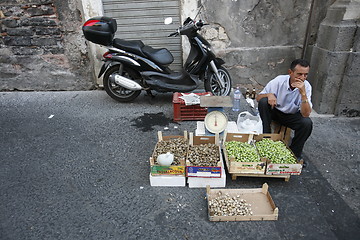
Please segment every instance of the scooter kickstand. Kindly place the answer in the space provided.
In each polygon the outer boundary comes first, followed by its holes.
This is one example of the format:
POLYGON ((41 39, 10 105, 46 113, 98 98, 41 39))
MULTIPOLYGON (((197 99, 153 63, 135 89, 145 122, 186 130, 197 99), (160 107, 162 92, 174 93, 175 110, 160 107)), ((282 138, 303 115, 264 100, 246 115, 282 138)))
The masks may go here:
POLYGON ((147 96, 149 96, 153 98, 154 98, 156 97, 152 94, 151 90, 146 90, 147 94, 147 96))

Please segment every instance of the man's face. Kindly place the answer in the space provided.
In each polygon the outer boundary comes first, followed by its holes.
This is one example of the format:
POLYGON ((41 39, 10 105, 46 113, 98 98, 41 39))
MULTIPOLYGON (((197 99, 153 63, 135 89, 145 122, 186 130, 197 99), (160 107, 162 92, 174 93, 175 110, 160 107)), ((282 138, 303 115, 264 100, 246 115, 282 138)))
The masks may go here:
POLYGON ((307 78, 309 71, 310 68, 308 67, 304 67, 300 65, 296 65, 293 72, 290 68, 289 70, 290 80, 290 84, 296 82, 296 81, 300 81, 304 82, 307 78))

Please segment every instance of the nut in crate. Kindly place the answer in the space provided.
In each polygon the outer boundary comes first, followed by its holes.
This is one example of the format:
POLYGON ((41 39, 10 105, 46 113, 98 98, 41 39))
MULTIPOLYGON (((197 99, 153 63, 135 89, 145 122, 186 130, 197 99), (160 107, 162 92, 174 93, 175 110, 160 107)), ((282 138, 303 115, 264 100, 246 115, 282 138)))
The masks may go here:
MULTIPOLYGON (((154 159, 157 159, 158 155, 165 154, 169 152, 174 155, 174 159, 172 165, 180 165, 180 161, 181 159, 185 159, 188 145, 187 144, 187 140, 183 138, 173 138, 175 139, 163 140, 159 142, 158 142, 157 146, 154 152, 154 159)), ((157 161, 156 164, 158 164, 157 161)))
POLYGON ((188 159, 193 166, 217 166, 220 157, 219 148, 216 144, 209 143, 207 144, 193 145, 189 147, 188 158, 188 159))

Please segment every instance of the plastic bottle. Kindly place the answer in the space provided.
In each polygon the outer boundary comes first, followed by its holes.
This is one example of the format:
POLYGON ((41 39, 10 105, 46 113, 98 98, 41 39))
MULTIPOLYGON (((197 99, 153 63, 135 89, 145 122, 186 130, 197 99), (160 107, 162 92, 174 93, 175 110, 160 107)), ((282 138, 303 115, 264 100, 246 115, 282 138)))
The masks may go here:
POLYGON ((238 86, 234 92, 233 105, 233 106, 232 110, 238 112, 236 111, 240 111, 240 104, 241 92, 238 86))

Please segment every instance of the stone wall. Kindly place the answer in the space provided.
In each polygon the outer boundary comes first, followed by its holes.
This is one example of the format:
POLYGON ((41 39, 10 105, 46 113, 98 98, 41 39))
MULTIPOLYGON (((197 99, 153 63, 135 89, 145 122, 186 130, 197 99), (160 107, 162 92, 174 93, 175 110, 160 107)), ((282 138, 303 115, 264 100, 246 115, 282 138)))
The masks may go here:
POLYGON ((301 57, 303 43, 307 27, 307 21, 309 16, 311 0, 295 0, 291 1, 273 0, 254 0, 248 1, 226 0, 219 1, 203 0, 201 2, 204 7, 202 14, 206 21, 211 23, 211 27, 219 31, 219 35, 207 34, 208 37, 212 35, 216 37, 220 36, 217 41, 214 37, 213 42, 218 54, 226 61, 226 65, 229 70, 235 84, 239 84, 242 86, 255 86, 258 91, 271 79, 280 74, 286 74, 291 61, 296 58, 301 57))
POLYGON ((82 36, 81 29, 82 20, 80 12, 78 9, 76 0, 19 0, 15 1, 11 0, 2 0, 0 4, 0 30, 1 34, 0 45, 0 90, 83 90, 93 88, 93 81, 88 57, 85 42, 82 36))
POLYGON ((360 116, 360 103, 358 90, 360 87, 360 55, 359 51, 360 41, 360 0, 344 0, 337 1, 328 8, 326 18, 322 22, 318 31, 319 35, 312 52, 311 63, 317 67, 310 74, 311 83, 313 87, 314 109, 321 113, 328 113, 338 115, 345 115, 351 117, 360 116))

